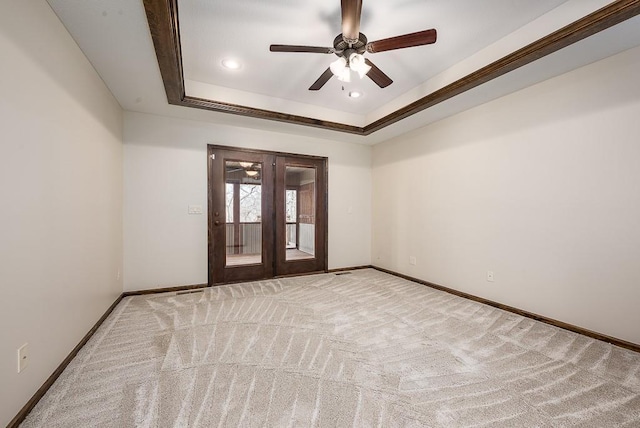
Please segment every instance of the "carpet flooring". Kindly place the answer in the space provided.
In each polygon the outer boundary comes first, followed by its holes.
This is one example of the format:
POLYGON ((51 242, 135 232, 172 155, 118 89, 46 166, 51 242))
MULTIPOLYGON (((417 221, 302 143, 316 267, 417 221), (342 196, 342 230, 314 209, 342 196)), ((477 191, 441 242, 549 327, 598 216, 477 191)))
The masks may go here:
POLYGON ((369 269, 345 275, 326 274, 222 286, 185 294, 172 293, 124 298, 23 423, 24 428, 39 427, 461 427, 640 427, 640 354, 369 269))

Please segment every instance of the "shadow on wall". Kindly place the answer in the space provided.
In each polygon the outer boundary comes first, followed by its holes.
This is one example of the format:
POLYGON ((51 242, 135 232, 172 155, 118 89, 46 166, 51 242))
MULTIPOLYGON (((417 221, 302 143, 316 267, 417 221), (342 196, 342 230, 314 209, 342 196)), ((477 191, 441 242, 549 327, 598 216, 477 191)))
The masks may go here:
POLYGON ((162 116, 147 113, 124 112, 125 145, 132 145, 190 150, 204 153, 208 144, 307 155, 328 157, 330 164, 330 177, 334 167, 360 168, 368 171, 371 165, 371 146, 335 140, 330 140, 230 125, 224 125, 213 122, 162 116))
MULTIPOLYGON (((374 166, 384 165, 466 145, 489 140, 495 137, 513 134, 578 117, 587 117, 593 113, 639 102, 640 98, 640 85, 629 83, 635 82, 640 74, 640 47, 636 47, 616 55, 491 101, 475 108, 441 120, 381 144, 390 147, 400 141, 413 143, 412 150, 385 150, 385 156, 374 156, 374 166), (455 140, 451 141, 451 135, 455 136, 455 140), (495 122, 501 123, 496 128, 495 122), (515 111, 519 106, 523 108, 515 111)), ((472 90, 461 96, 473 96, 474 91, 491 91, 493 87, 499 87, 504 79, 511 79, 513 74, 508 74, 472 90)), ((524 68, 513 73, 527 70, 524 68)))
MULTIPOLYGON (((121 116, 113 114, 113 108, 103 102, 104 98, 96 100, 94 91, 99 88, 104 91, 105 98, 112 97, 115 106, 117 102, 97 73, 46 2, 19 2, 3 2, 0 14, 0 37, 17 48, 20 53, 39 66, 39 71, 46 74, 59 89, 67 93, 75 100, 116 138, 121 139, 121 116), (62 47, 60 40, 69 39, 62 47), (94 89, 87 91, 87 87, 94 89)), ((42 100, 39 87, 24 83, 24 78, 16 74, 11 80, 13 85, 21 85, 24 99, 26 105, 30 102, 46 103, 46 99, 42 100)), ((12 70, 17 74, 22 70, 12 70)))

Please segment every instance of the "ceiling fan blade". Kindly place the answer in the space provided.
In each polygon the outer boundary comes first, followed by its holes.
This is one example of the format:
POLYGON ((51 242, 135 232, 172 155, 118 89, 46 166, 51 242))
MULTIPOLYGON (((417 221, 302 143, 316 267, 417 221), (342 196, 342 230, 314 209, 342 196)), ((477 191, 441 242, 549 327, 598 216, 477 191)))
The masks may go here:
POLYGON ((334 48, 322 47, 307 46, 287 45, 273 44, 269 46, 271 52, 292 52, 313 53, 317 53, 330 54, 335 52, 334 48))
POLYGON ((316 91, 322 88, 329 80, 333 75, 329 67, 327 69, 309 88, 309 90, 314 91, 316 91))
POLYGON ((370 66, 371 68, 367 74, 367 76, 377 84, 380 88, 384 88, 390 85, 393 81, 383 72, 368 59, 365 59, 366 64, 370 66))
POLYGON ((342 20, 342 34, 344 39, 349 43, 355 43, 359 38, 361 13, 362 9, 362 0, 341 0, 342 20))
POLYGON ((435 43, 437 38, 437 33, 435 29, 431 29, 398 36, 371 42, 366 45, 366 50, 371 53, 375 53, 380 52, 411 47, 425 45, 435 43))

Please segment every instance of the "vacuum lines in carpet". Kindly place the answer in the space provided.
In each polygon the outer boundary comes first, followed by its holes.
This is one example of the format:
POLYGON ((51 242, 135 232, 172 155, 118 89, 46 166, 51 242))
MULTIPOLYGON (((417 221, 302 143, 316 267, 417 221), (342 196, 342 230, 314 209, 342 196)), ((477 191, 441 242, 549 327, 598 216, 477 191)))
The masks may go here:
POLYGON ((325 274, 214 287, 200 293, 144 295, 125 298, 85 346, 21 426, 28 427, 484 427, 640 427, 640 354, 370 269, 342 275, 325 274))

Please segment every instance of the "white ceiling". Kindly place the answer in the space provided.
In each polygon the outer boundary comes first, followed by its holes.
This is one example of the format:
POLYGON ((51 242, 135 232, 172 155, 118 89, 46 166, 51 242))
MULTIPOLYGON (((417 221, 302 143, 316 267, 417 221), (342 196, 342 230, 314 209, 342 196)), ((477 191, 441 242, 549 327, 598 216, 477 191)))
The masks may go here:
POLYGON ((313 0, 309 1, 265 0, 230 1, 226 0, 179 0, 179 7, 184 73, 186 79, 362 115, 371 112, 557 6, 567 0, 459 0, 455 1, 433 0, 364 0, 360 31, 371 41, 432 28, 439 32, 436 44, 374 54, 364 54, 395 82, 382 90, 368 78, 353 80, 349 85, 332 78, 319 92, 307 89, 335 59, 335 55, 299 53, 275 53, 268 51, 271 43, 332 47, 334 38, 341 32, 340 0, 313 0), (233 73, 219 65, 226 57, 238 58, 244 67, 233 73), (354 101, 345 95, 350 90, 360 90, 366 95, 354 101))
MULTIPOLYGON (((382 90, 366 77, 342 88, 342 83, 333 78, 319 91, 307 91, 309 87, 336 57, 332 55, 300 53, 271 53, 268 48, 271 43, 332 47, 333 38, 340 33, 340 1, 306 0, 178 0, 184 72, 187 95, 196 96, 360 126, 365 125, 499 58, 608 4, 610 0, 365 0, 360 28, 370 41, 431 28, 438 29, 438 41, 431 45, 366 55, 395 82, 382 90), (234 72, 221 68, 222 58, 240 59, 243 68, 234 72), (344 93, 355 89, 363 91, 365 96, 355 101, 344 93)), ((484 89, 479 88, 366 137, 294 125, 168 105, 145 15, 142 0, 47 0, 124 109, 348 141, 375 143, 536 82, 640 44, 640 26, 635 18, 501 78, 484 89)))

